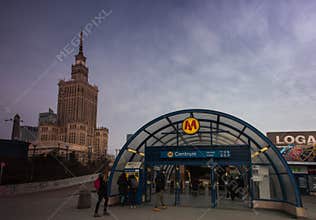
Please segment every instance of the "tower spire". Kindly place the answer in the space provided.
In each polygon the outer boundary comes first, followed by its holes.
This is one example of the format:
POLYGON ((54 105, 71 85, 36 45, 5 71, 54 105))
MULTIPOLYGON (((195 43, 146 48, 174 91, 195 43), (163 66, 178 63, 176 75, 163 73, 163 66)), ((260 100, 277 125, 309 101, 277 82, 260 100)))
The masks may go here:
POLYGON ((79 50, 79 54, 83 54, 83 33, 81 30, 80 35, 80 43, 79 50))
POLYGON ((76 60, 76 64, 81 64, 85 66, 86 58, 83 53, 83 31, 81 31, 80 34, 80 38, 79 51, 77 55, 75 56, 76 60))

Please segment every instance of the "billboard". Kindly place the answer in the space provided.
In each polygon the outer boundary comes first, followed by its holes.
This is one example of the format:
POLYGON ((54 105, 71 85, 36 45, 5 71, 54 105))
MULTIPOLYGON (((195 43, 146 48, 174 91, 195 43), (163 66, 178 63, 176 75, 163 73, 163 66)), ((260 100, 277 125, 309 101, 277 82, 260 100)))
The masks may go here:
POLYGON ((268 138, 272 141, 274 145, 278 146, 295 145, 311 145, 316 144, 316 131, 304 131, 302 132, 267 132, 267 134, 268 138))
POLYGON ((267 135, 274 145, 276 145, 279 149, 284 158, 288 161, 309 162, 316 162, 316 131, 303 131, 301 132, 268 132, 267 135))

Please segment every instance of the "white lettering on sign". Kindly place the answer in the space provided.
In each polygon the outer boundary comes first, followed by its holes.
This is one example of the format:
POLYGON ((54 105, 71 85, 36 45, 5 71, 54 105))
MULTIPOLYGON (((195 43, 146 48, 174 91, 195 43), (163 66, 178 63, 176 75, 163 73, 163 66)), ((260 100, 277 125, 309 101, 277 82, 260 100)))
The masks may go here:
POLYGON ((175 155, 177 157, 196 157, 197 155, 197 153, 195 152, 177 152, 176 150, 175 155))
POLYGON ((315 137, 313 136, 308 136, 307 144, 308 143, 315 143, 316 141, 315 137))
POLYGON ((283 138, 278 135, 276 137, 276 145, 282 145, 297 144, 301 145, 314 144, 316 143, 316 138, 312 135, 307 136, 301 135, 294 136, 290 135, 287 135, 283 137, 283 138))

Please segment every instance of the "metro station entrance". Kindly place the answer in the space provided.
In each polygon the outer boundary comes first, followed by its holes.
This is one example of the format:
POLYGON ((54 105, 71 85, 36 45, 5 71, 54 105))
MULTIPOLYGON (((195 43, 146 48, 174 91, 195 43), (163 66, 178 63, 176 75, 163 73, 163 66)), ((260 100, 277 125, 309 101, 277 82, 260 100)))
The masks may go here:
POLYGON ((138 204, 148 204, 152 205, 156 197, 155 192, 155 178, 160 171, 164 174, 165 184, 164 198, 167 205, 197 207, 226 208, 269 208, 283 210, 298 216, 303 216, 304 212, 299 190, 293 175, 286 162, 278 150, 265 135, 248 123, 234 116, 221 112, 204 109, 187 109, 170 113, 160 116, 141 127, 129 138, 120 151, 114 163, 110 174, 108 187, 110 202, 119 201, 120 192, 117 183, 118 178, 127 168, 128 163, 139 163, 139 167, 132 172, 140 172, 137 193, 138 204))
POLYGON ((165 200, 168 205, 196 207, 210 207, 214 208, 219 205, 222 207, 231 206, 231 202, 224 202, 227 200, 236 201, 235 204, 239 201, 239 208, 244 204, 249 204, 249 188, 250 153, 249 146, 245 145, 225 146, 215 146, 209 147, 194 145, 196 146, 156 147, 145 147, 145 161, 146 195, 146 202, 153 202, 152 199, 155 193, 155 177, 158 172, 163 172, 166 179, 166 185, 164 194, 165 200))

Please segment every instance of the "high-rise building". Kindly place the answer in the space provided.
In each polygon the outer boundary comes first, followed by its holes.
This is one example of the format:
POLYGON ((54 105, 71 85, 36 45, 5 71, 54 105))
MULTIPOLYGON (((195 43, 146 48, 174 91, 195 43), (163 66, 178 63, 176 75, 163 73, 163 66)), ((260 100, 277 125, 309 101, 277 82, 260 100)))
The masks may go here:
POLYGON ((24 125, 26 126, 20 126, 20 140, 23 141, 31 143, 35 143, 37 141, 38 127, 36 126, 30 126, 24 125))
POLYGON ((99 158, 106 155, 107 148, 108 132, 108 128, 97 128, 97 109, 98 87, 89 83, 88 78, 89 70, 86 64, 86 58, 83 52, 83 34, 81 31, 79 51, 75 58, 75 64, 72 65, 71 72, 71 79, 67 81, 63 80, 59 81, 58 86, 59 86, 58 97, 57 115, 51 110, 47 113, 41 113, 39 120, 39 146, 46 146, 46 149, 54 149, 58 144, 58 150, 66 148, 78 154, 78 158, 84 158, 91 148, 92 158, 99 158))
MULTIPOLYGON (((21 135, 20 132, 20 125, 21 119, 19 115, 17 114, 16 114, 13 119, 13 125, 11 137, 11 140, 19 140, 21 135)), ((11 118, 10 120, 12 120, 11 118)))
POLYGON ((44 124, 56 124, 57 122, 57 114, 55 113, 54 112, 50 107, 48 111, 49 112, 45 112, 39 113, 39 119, 38 123, 39 125, 44 124))

